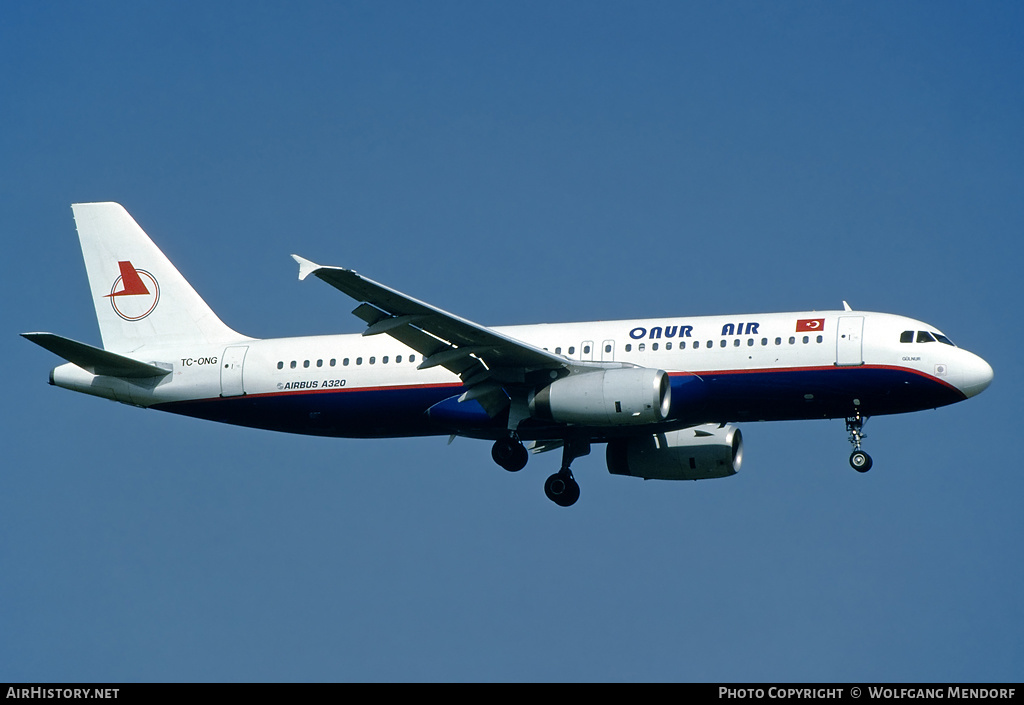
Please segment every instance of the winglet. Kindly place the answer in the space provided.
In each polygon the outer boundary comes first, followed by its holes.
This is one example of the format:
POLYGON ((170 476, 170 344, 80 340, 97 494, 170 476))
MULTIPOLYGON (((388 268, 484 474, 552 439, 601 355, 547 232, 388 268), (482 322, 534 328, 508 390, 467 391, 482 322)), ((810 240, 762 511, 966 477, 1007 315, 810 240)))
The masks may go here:
POLYGON ((299 264, 299 273, 298 277, 300 281, 304 280, 311 274, 321 268, 321 265, 317 264, 298 255, 292 254, 292 258, 299 264))

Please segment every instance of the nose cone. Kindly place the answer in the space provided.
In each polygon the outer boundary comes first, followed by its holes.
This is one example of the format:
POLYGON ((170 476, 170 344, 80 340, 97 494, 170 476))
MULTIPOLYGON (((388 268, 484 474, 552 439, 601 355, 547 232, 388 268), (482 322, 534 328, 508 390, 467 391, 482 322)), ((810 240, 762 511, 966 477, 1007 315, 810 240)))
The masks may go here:
POLYGON ((990 384, 994 375, 992 367, 982 358, 969 352, 963 363, 962 392, 968 397, 972 397, 984 391, 990 384))

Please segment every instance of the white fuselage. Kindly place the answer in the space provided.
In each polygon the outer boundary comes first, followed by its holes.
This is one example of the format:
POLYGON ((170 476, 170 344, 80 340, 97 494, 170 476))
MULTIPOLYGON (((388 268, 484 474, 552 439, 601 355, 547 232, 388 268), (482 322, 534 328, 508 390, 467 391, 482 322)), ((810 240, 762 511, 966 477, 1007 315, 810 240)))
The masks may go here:
MULTIPOLYGON (((674 422, 840 417, 859 407, 868 415, 899 412, 944 405, 979 393, 991 378, 991 368, 977 355, 934 339, 942 334, 930 325, 901 316, 854 311, 828 311, 528 325, 493 328, 500 333, 573 360, 613 362, 666 370, 674 380, 695 376, 725 394, 702 395, 691 405, 707 411, 690 410, 677 391, 673 400, 674 422), (916 397, 910 398, 900 390, 912 382, 916 397), (917 342, 920 331, 928 334, 929 342, 917 342), (900 342, 908 331, 913 341, 900 342)), ((386 335, 366 336, 352 334, 274 339, 241 338, 233 345, 145 348, 130 355, 138 360, 172 366, 172 373, 155 381, 94 376, 69 363, 53 370, 52 381, 56 385, 128 403, 260 427, 341 436, 396 436, 451 432, 445 425, 431 426, 424 413, 432 404, 462 392, 461 379, 443 368, 417 369, 423 356, 386 335), (363 411, 354 411, 345 400, 358 398, 363 411), (268 413, 265 422, 260 422, 260 407, 268 413), (415 428, 404 427, 415 418, 415 428)))

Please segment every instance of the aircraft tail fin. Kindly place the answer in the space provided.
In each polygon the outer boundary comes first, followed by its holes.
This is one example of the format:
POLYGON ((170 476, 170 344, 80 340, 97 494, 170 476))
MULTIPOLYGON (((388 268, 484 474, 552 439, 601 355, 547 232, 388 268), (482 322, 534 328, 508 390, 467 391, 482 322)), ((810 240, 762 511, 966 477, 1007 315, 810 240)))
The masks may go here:
POLYGON ((247 339, 222 322, 124 208, 116 203, 86 203, 72 205, 104 348, 109 351, 133 352, 147 346, 158 347, 185 343, 220 344, 247 339))

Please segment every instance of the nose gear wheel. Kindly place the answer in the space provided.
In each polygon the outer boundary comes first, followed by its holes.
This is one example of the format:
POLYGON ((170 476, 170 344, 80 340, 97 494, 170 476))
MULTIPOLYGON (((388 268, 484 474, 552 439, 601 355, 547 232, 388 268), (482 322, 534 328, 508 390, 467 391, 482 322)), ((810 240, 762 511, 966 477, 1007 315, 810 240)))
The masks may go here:
POLYGON ((858 410, 853 417, 846 417, 846 428, 849 434, 849 440, 854 449, 849 460, 851 467, 859 472, 864 473, 870 470, 873 464, 871 457, 861 449, 861 445, 864 438, 866 438, 862 431, 863 427, 868 418, 862 416, 858 410))

